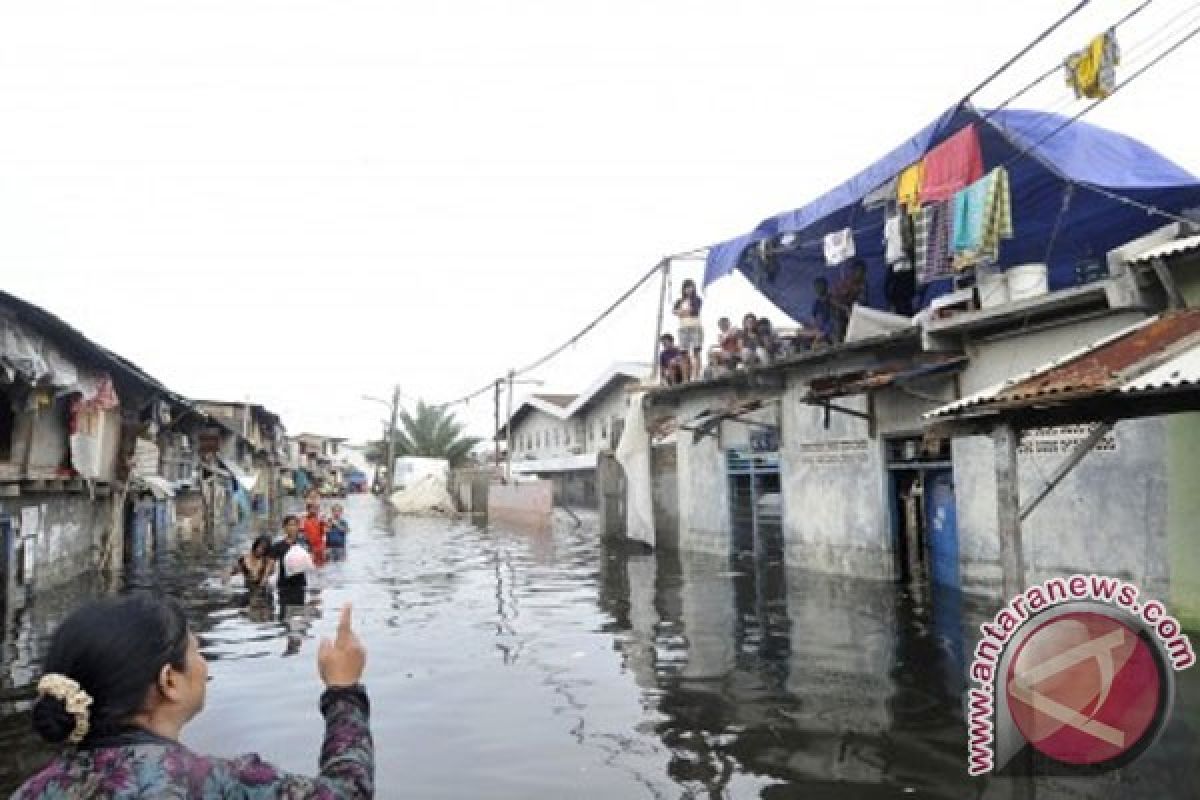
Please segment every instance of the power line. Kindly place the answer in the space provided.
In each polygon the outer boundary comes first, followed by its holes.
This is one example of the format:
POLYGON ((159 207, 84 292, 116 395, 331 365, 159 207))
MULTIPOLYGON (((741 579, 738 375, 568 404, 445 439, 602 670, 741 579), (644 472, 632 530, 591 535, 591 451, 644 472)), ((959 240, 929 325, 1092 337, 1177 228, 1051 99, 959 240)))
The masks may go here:
POLYGON ((986 78, 963 96, 963 102, 968 101, 975 95, 1006 71, 1014 64, 1039 44, 1055 32, 1060 27, 1090 4, 1091 0, 1080 0, 1080 2, 1049 27, 1036 37, 986 78))
MULTIPOLYGON (((1008 106, 1063 68, 1063 63, 1059 61, 1037 77, 1029 82, 1008 98, 987 112, 984 116, 985 121, 1000 110, 1008 106)), ((1155 0, 1145 0, 1141 4, 1132 10, 1119 20, 1110 26, 1108 30, 1115 30, 1131 20, 1152 4, 1155 0)))
MULTIPOLYGON (((707 247, 664 257, 642 276, 627 290, 580 331, 560 345, 528 365, 512 373, 514 377, 522 376, 544 365, 576 343, 615 311, 651 278, 672 261, 702 259, 707 247)), ((493 380, 476 390, 462 397, 440 404, 438 408, 443 409, 468 401, 495 389, 497 383, 505 381, 507 377, 501 377, 493 380)))
MULTIPOLYGON (((1025 147, 1012 158, 1005 162, 1005 167, 1027 156, 1046 142, 1072 125, 1099 105, 1116 94, 1162 61, 1200 33, 1199 24, 1172 45, 1115 86, 1107 96, 1097 99, 1063 122, 1037 141, 1025 147)), ((1144 211, 1177 222, 1192 223, 1186 218, 1086 182, 1074 181, 1082 188, 1144 211)))

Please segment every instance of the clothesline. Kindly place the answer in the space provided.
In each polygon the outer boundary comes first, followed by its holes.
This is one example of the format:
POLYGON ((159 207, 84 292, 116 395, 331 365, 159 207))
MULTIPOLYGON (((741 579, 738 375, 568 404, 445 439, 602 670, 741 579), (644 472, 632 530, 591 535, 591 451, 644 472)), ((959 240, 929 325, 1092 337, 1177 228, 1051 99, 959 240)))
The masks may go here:
MULTIPOLYGON (((1034 156, 1037 149, 1081 119, 1106 100, 1110 98, 1200 33, 1199 24, 1164 51, 1115 86, 1112 92, 1106 96, 1095 100, 1051 130, 1033 143, 1023 146, 1021 150, 1000 165, 1007 169, 1026 157, 1034 156)), ((1072 181, 1064 176, 1068 183, 1167 220, 1191 224, 1192 220, 1153 205, 1124 196, 1117 192, 1084 182, 1072 181)), ((824 246, 824 237, 789 242, 776 252, 792 252, 800 249, 824 246)), ((880 219, 859 227, 846 229, 855 237, 876 231, 881 232, 886 220, 880 219)), ((1125 22, 1153 0, 1148 0, 1125 17, 1125 22)), ((993 124, 1001 132, 1007 134, 1004 124, 993 124)), ((1014 194, 1013 200, 1016 204, 1022 196, 1014 194)), ((791 235, 784 233, 771 238, 780 238, 791 235)), ((1013 145, 1021 146, 1014 140, 1013 145)))
MULTIPOLYGON (((1081 119, 1099 105, 1148 71, 1200 33, 1199 24, 1124 80, 1116 84, 1106 96, 1099 97, 1035 142, 1024 147, 1000 166, 1007 168, 1024 158, 1036 155, 1037 149, 1081 119)), ((571 338, 532 363, 511 373, 513 377, 524 375, 546 364, 588 334, 670 261, 698 258, 708 247, 664 258, 598 316, 571 338)), ((1179 222, 1192 222, 1182 216, 1090 183, 1067 179, 1063 205, 1055 222, 1056 232, 1069 205, 1070 194, 1075 186, 1160 217, 1179 222)), ((964 103, 1001 75, 1071 18, 1089 4, 1090 0, 1082 0, 1078 4, 964 96, 964 103)), ((986 122, 995 114, 1062 69, 1060 62, 1027 84, 999 105, 983 115, 981 121, 986 122)), ((1177 14, 1147 37, 1134 45, 1130 52, 1138 52, 1174 24, 1200 5, 1196 3, 1177 14)), ((499 378, 462 397, 439 405, 444 408, 463 403, 494 390, 498 382, 506 379, 499 378)), ((883 232, 887 215, 881 215, 879 219, 860 227, 843 229, 855 237, 871 232, 883 232)), ((1151 5, 1155 0, 1145 0, 1109 27, 1110 31, 1124 25, 1151 5)), ((822 238, 790 242, 774 253, 792 252, 808 247, 824 245, 822 238)), ((785 233, 760 240, 781 239, 795 234, 785 233)), ((993 126, 1011 141, 1002 124, 993 126)), ((1020 195, 1014 195, 1013 202, 1020 200, 1020 195)), ((1053 247, 1053 236, 1049 246, 1053 247)))

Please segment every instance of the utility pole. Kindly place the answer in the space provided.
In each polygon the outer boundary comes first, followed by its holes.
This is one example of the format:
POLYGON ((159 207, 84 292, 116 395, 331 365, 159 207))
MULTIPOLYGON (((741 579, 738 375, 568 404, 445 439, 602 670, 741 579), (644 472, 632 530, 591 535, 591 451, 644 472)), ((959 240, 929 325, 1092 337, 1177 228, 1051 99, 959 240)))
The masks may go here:
POLYGON ((508 425, 506 429, 505 446, 507 462, 505 476, 506 482, 511 482, 512 476, 512 461, 513 441, 512 418, 513 387, 515 375, 515 371, 510 368, 507 378, 508 385, 507 406, 507 413, 508 425))
POLYGON ((659 341, 662 334, 665 305, 668 299, 667 295, 671 263, 669 259, 664 259, 660 266, 662 274, 656 325, 656 330, 651 362, 653 366, 652 378, 656 383, 659 376, 659 341))
MULTIPOLYGON (((494 445, 494 463, 497 470, 500 468, 500 402, 501 380, 497 379, 494 386, 494 408, 495 420, 494 437, 493 441, 494 445)), ((511 438, 511 432, 510 430, 507 438, 511 438)), ((511 427, 511 418, 509 422, 511 427)))
POLYGON ((396 384, 393 391, 390 412, 390 419, 386 447, 386 461, 387 465, 386 480, 386 490, 385 497, 390 499, 394 486, 395 448, 395 440, 398 410, 400 399, 400 387, 396 384))

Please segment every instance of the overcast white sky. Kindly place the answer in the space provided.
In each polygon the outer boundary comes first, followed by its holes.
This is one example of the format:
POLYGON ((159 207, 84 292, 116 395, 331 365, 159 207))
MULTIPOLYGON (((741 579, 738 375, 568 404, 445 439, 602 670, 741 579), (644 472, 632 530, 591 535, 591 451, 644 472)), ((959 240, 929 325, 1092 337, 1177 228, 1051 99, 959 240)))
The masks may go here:
MULTIPOLYGON (((462 395, 510 367, 527 363, 569 336, 665 254, 702 246, 751 229, 762 217, 806 203, 914 133, 1071 5, 1075 0, 922 1, 668 0, 441 0, 427 3, 350 0, 30 0, 0 3, 0 267, 4 288, 53 311, 188 396, 260 401, 283 414, 288 427, 361 437, 377 433, 381 409, 359 399, 399 382, 407 394, 439 401, 462 395)), ((1087 118, 1141 137, 1193 172, 1200 172, 1200 148, 1190 96, 1200 68, 1199 38, 1087 118)), ((549 390, 579 389, 614 360, 650 359, 657 287, 541 372, 549 390)), ((996 103, 1134 6, 1133 1, 1095 0, 1084 13, 977 100, 996 103)), ((1191 0, 1157 0, 1120 34, 1132 69, 1200 18, 1191 0)), ((747 285, 728 278, 707 293, 707 317, 768 308, 747 285)), ((1078 110, 1057 75, 1018 105, 1070 111, 1078 110)), ((477 430, 490 432, 490 396, 464 409, 477 430)))

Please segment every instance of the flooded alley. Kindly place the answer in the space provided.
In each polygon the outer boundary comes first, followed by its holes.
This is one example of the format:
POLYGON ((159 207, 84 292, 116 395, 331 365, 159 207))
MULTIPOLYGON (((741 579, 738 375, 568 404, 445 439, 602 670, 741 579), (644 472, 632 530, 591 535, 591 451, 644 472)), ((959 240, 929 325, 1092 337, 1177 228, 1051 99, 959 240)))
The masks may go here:
MULTIPOLYGON (((320 636, 330 634, 335 609, 352 599, 358 629, 370 652, 366 682, 372 698, 380 797, 458 798, 975 797, 1183 797, 1195 794, 1198 710, 1178 707, 1159 747, 1125 771, 1070 784, 1022 779, 967 779, 961 699, 965 659, 974 643, 970 628, 995 610, 990 602, 911 593, 894 586, 779 569, 777 564, 638 550, 601 541, 587 519, 542 533, 486 528, 459 521, 399 517, 389 529, 377 500, 361 494, 346 501, 354 527, 347 561, 326 566, 303 611, 285 614, 223 585, 220 576, 248 534, 236 535, 218 555, 178 553, 114 581, 90 580, 39 595, 24 608, 6 610, 0 690, 0 796, 8 793, 48 755, 29 730, 27 711, 45 639, 64 612, 86 596, 128 585, 156 584, 184 601, 212 669, 207 708, 183 736, 198 751, 227 755, 254 751, 290 770, 313 772, 321 736, 314 651, 320 636)), ((1192 673, 1184 672, 1178 697, 1200 697, 1192 673)))

